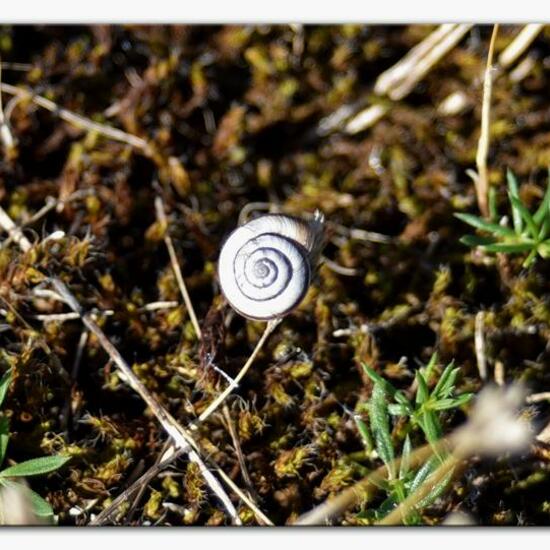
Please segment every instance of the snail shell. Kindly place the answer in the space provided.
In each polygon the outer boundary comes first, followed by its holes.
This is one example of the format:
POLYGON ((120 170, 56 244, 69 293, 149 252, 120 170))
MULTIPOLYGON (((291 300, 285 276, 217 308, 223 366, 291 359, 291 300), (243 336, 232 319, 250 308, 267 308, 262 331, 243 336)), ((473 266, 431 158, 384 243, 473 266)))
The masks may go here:
POLYGON ((307 291, 324 243, 324 217, 318 210, 310 222, 284 215, 270 214, 262 216, 239 227, 229 235, 221 250, 218 266, 218 275, 222 291, 231 306, 242 315, 248 318, 258 320, 270 320, 287 314, 301 302, 307 291))

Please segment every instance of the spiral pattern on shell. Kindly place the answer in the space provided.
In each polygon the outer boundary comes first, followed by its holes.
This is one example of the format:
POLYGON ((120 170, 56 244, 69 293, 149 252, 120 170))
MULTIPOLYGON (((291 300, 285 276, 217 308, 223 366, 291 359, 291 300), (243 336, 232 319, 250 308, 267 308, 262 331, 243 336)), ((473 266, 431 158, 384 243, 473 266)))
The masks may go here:
POLYGON ((266 215, 249 222, 233 231, 224 243, 219 257, 218 274, 222 291, 231 306, 242 315, 252 319, 267 320, 282 316, 288 313, 302 301, 310 284, 313 270, 322 246, 323 234, 323 220, 320 214, 311 222, 283 215, 266 215))

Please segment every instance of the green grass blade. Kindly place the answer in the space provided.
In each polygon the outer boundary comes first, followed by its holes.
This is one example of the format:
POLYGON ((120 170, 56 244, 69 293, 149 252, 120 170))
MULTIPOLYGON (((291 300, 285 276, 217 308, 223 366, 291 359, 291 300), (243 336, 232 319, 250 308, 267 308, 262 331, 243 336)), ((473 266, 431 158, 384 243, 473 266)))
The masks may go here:
POLYGON ((362 363, 362 367, 364 371, 371 380, 376 384, 380 384, 388 394, 392 397, 394 397, 398 390, 390 383, 378 374, 375 370, 370 367, 365 363, 362 363))
POLYGON ((437 364, 438 358, 437 352, 434 352, 430 358, 428 363, 421 371, 427 384, 429 384, 434 373, 436 364, 437 364))
POLYGON ((527 209, 518 198, 510 194, 509 193, 509 198, 511 203, 514 208, 518 210, 522 217, 525 222, 529 232, 533 239, 537 239, 539 231, 537 225, 534 220, 532 216, 527 209))
POLYGON ((454 368, 454 362, 450 362, 446 367, 442 373, 433 391, 432 392, 432 396, 438 398, 441 396, 445 397, 451 392, 455 382, 457 375, 459 371, 459 367, 454 368))
POLYGON ((367 425, 362 419, 357 416, 354 416, 354 420, 362 439, 363 444, 365 448, 368 453, 372 452, 374 448, 373 440, 367 425))
POLYGON ((409 490, 410 494, 414 493, 424 482, 429 476, 436 468, 440 461, 438 457, 432 455, 417 472, 413 480, 410 485, 409 490))
POLYGON ((433 404, 432 409, 436 411, 440 411, 449 409, 453 408, 457 408, 465 404, 471 400, 474 394, 472 393, 465 393, 453 398, 448 398, 442 399, 433 404))
POLYGON ((4 460, 9 440, 9 422, 8 418, 4 416, 0 416, 0 467, 4 460))
POLYGON ((506 254, 509 253, 520 253, 530 251, 535 247, 535 243, 531 241, 527 241, 522 243, 499 243, 483 245, 480 247, 484 250, 488 252, 498 253, 501 252, 506 254))
POLYGON ((514 231, 510 228, 491 222, 470 214, 460 213, 455 213, 454 216, 466 223, 478 229, 486 231, 493 234, 508 237, 512 237, 516 235, 514 231))
MULTIPOLYGON (((510 169, 508 169, 507 172, 508 190, 510 195, 516 197, 519 201, 519 192, 518 187, 517 180, 514 175, 510 169)), ((520 234, 523 230, 523 219, 520 211, 512 204, 512 209, 513 223, 516 233, 520 234)))
POLYGON ((536 224, 539 225, 543 222, 544 219, 550 218, 550 169, 549 171, 549 178, 545 194, 541 204, 533 216, 533 218, 536 224))
POLYGON ((418 385, 417 390, 415 402, 419 405, 425 403, 429 396, 429 390, 425 379, 421 372, 417 371, 416 375, 417 385, 418 385))
POLYGON ((389 404, 388 407, 388 411, 390 415, 395 416, 406 416, 410 413, 409 408, 404 405, 398 403, 396 404, 389 404))
POLYGON ((394 458, 394 451, 390 431, 389 416, 387 408, 386 394, 383 387, 379 384, 375 384, 373 390, 371 401, 371 427, 374 437, 378 454, 387 467, 391 479, 395 479, 395 470, 392 462, 394 458))
POLYGON ((527 257, 523 263, 522 266, 526 268, 530 266, 532 264, 536 257, 538 249, 538 247, 532 250, 527 257))
POLYGON ((550 213, 546 218, 545 217, 540 225, 540 229, 539 233, 538 238, 539 241, 543 241, 548 235, 548 233, 550 229, 550 213))
POLYGON ((22 477, 45 474, 57 470, 67 462, 72 457, 62 456, 47 456, 29 460, 9 467, 0 472, 0 477, 22 477))
POLYGON ((12 380, 12 373, 11 369, 4 373, 0 379, 0 406, 1 406, 4 400, 8 390, 10 384, 12 380))
POLYGON ((461 237, 459 241, 463 244, 470 247, 485 246, 483 245, 493 244, 497 242, 493 237, 485 237, 474 235, 466 235, 461 237))
POLYGON ((549 240, 542 243, 537 247, 537 251, 541 256, 541 257, 546 259, 550 257, 550 240, 549 240))
POLYGON ((489 197, 488 201, 489 207, 489 215, 491 221, 498 221, 497 198, 496 191, 494 187, 489 187, 489 197))
POLYGON ((449 473, 442 478, 432 489, 428 495, 418 502, 417 509, 421 509, 431 505, 434 502, 443 494, 445 490, 448 486, 451 480, 454 473, 454 469, 451 469, 449 473))
POLYGON ((399 479, 402 480, 406 477, 410 469, 410 456, 412 448, 411 441, 409 436, 407 433, 403 446, 400 465, 399 475, 399 479))
POLYGON ((42 517, 49 517, 53 516, 53 510, 50 504, 43 498, 38 494, 30 489, 27 488, 28 495, 34 512, 37 516, 42 517))

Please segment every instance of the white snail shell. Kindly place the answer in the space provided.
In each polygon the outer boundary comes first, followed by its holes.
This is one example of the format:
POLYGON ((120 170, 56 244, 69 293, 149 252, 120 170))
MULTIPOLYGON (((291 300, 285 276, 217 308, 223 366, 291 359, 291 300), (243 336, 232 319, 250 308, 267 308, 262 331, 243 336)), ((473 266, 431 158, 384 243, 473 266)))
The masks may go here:
POLYGON ((263 320, 270 320, 287 314, 301 302, 307 291, 324 242, 324 216, 317 211, 312 221, 307 221, 284 215, 270 214, 262 216, 239 227, 231 233, 223 245, 218 262, 218 275, 222 291, 231 306, 242 315, 250 319, 263 320))

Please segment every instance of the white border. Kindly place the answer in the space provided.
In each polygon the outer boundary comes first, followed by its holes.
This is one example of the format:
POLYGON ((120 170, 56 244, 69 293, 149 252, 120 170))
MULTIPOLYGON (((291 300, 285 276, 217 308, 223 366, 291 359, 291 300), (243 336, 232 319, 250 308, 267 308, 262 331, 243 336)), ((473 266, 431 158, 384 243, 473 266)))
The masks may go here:
POLYGON ((290 22, 321 23, 361 22, 366 23, 431 23, 457 21, 477 23, 502 23, 550 21, 550 3, 540 0, 522 0, 518 2, 504 2, 476 0, 461 0, 457 2, 449 2, 422 0, 393 0, 386 2, 363 0, 308 0, 154 0, 150 1, 130 0, 97 0, 90 2, 76 2, 72 0, 25 0, 21 2, 10 0, 1 0, 0 22, 39 23, 79 23, 83 22, 112 23, 118 22, 139 23, 286 23, 290 22))
POLYGON ((491 544, 494 548, 506 548, 522 546, 533 548, 543 548, 547 546, 548 530, 533 528, 508 529, 503 527, 497 528, 378 528, 371 527, 355 528, 215 528, 160 528, 96 528, 0 529, 0 537, 3 548, 14 548, 22 542, 40 550, 89 549, 97 550, 98 546, 104 547, 106 540, 111 544, 106 548, 163 548, 167 549, 178 548, 201 549, 205 548, 251 550, 279 550, 284 545, 285 550, 311 548, 318 550, 344 548, 390 549, 396 547, 427 550, 463 550, 465 545, 491 544))

